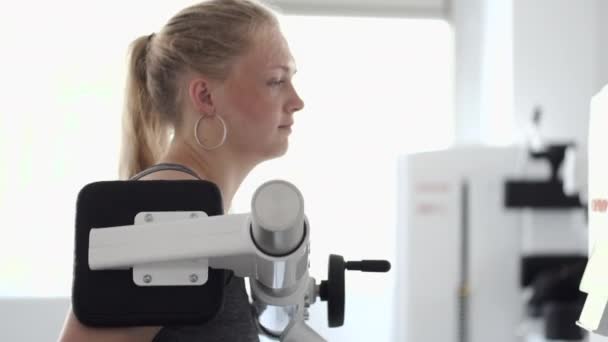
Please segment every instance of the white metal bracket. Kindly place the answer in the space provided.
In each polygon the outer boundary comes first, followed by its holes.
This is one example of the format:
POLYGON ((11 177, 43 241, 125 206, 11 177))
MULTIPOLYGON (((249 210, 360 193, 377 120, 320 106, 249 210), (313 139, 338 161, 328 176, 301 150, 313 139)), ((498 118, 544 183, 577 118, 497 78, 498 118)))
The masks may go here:
MULTIPOLYGON (((139 286, 197 286, 205 284, 208 279, 208 259, 206 259, 172 261, 134 265, 133 270, 133 282, 139 286)), ((202 211, 176 211, 174 212, 143 212, 136 214, 134 225, 176 221, 208 217, 206 213, 202 211)))

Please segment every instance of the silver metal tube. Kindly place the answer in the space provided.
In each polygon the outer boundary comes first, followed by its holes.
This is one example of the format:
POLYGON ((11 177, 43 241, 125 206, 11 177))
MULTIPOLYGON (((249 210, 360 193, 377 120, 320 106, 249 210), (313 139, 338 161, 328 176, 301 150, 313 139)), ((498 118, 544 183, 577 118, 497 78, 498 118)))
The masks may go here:
POLYGON ((297 309, 296 305, 281 306, 269 305, 262 303, 258 301, 254 301, 253 305, 257 314, 257 320, 262 329, 262 332, 269 337, 278 339, 278 337, 282 335, 291 321, 293 320, 296 315, 297 309))
POLYGON ((252 232, 254 243, 265 253, 275 256, 283 256, 291 253, 297 249, 304 237, 304 203, 302 194, 293 184, 280 180, 274 180, 262 184, 253 195, 251 206, 252 232))

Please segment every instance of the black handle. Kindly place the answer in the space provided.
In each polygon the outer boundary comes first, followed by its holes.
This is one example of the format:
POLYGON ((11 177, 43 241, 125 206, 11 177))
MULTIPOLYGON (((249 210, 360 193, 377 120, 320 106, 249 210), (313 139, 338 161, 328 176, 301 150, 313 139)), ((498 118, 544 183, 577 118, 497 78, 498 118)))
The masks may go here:
POLYGON ((360 261, 352 261, 346 262, 346 270, 356 270, 364 272, 387 272, 391 269, 391 265, 388 261, 384 260, 364 260, 360 261))
POLYGON ((385 260, 371 260, 353 261, 345 262, 343 256, 331 254, 329 258, 328 281, 322 281, 319 287, 319 295, 322 301, 328 301, 328 321, 329 327, 341 327, 344 323, 345 297, 345 270, 357 270, 365 272, 388 272, 391 267, 390 263, 385 260))

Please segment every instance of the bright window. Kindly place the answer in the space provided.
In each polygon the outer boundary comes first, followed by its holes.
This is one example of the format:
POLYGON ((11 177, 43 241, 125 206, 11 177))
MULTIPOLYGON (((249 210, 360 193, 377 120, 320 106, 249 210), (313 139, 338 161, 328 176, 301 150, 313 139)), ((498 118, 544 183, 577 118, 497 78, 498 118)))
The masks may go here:
MULTIPOLYGON (((250 198, 256 187, 267 180, 281 178, 294 183, 303 193, 312 230, 311 274, 319 280, 326 278, 327 257, 331 253, 342 254, 346 259, 377 258, 393 259, 395 248, 397 157, 401 154, 448 147, 453 138, 452 79, 452 35, 449 25, 443 21, 365 18, 285 16, 281 21, 299 69, 294 81, 307 107, 296 116, 289 152, 285 157, 262 164, 246 179, 233 204, 233 212, 249 211, 250 198)), ((136 36, 157 31, 168 16, 192 1, 150 6, 149 2, 134 1, 122 4, 120 12, 105 3, 72 3, 73 13, 97 13, 93 16, 56 19, 52 3, 47 10, 29 11, 29 26, 16 17, 0 22, 0 37, 4 40, 0 63, 4 67, 2 79, 3 104, 0 110, 0 263, 0 296, 44 296, 69 295, 71 284, 75 203, 78 191, 89 182, 116 179, 120 134, 120 121, 125 72, 125 48, 136 36)), ((349 274, 347 278, 348 295, 358 299, 350 301, 347 315, 348 325, 367 324, 365 312, 372 306, 384 305, 385 310, 392 305, 393 276, 384 277, 349 274)), ((311 319, 316 329, 326 325, 324 314, 311 319)), ((390 322, 380 322, 383 332, 387 334, 390 322)), ((340 332, 332 332, 333 338, 340 340, 340 332)), ((324 303, 314 310, 325 311, 324 303)))

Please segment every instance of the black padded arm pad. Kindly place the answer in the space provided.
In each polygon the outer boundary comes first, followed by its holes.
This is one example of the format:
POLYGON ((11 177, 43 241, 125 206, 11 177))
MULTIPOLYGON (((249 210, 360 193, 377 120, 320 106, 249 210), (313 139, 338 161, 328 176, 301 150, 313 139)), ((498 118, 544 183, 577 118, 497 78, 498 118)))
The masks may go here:
POLYGON ((77 202, 76 219, 74 271, 73 277, 72 302, 74 314, 84 324, 91 326, 133 326, 201 324, 213 318, 223 307, 223 286, 227 271, 210 269, 208 281, 204 285, 196 286, 166 286, 144 287, 137 286, 132 280, 132 270, 90 270, 88 263, 89 233, 92 228, 132 225, 136 214, 143 211, 204 211, 210 216, 223 214, 221 193, 215 184, 206 181, 192 180, 169 181, 165 180, 144 181, 107 181, 88 184, 80 191, 77 202))

